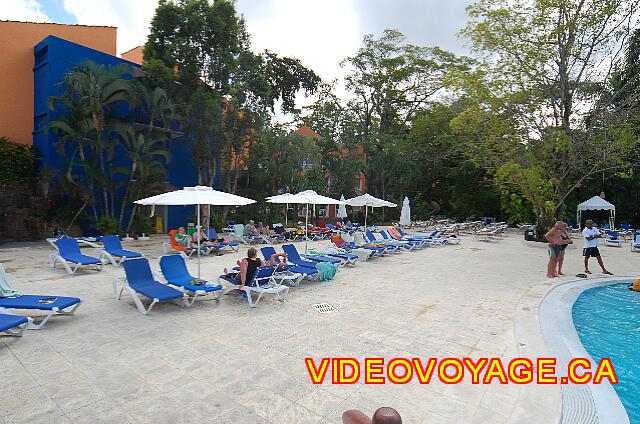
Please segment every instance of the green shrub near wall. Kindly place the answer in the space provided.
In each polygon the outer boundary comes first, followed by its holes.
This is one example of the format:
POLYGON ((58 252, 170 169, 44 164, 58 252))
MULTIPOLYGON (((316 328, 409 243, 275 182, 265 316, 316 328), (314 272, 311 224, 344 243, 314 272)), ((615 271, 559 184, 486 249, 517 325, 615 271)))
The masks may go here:
POLYGON ((14 143, 5 137, 0 137, 0 183, 5 183, 28 180, 34 177, 34 156, 32 146, 23 145, 14 143))

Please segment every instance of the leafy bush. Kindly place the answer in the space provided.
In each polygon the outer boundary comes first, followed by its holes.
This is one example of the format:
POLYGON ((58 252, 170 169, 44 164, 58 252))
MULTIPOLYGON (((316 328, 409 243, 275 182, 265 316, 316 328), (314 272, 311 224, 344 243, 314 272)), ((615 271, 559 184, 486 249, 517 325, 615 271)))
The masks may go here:
POLYGON ((96 227, 101 235, 115 235, 118 223, 116 219, 108 216, 104 216, 97 221, 96 227))
POLYGON ((32 146, 17 144, 4 137, 0 137, 0 183, 4 183, 16 181, 22 181, 35 177, 34 166, 34 156, 32 146))
POLYGON ((134 219, 133 227, 138 236, 142 236, 143 233, 148 236, 154 231, 154 224, 152 218, 148 216, 144 216, 139 214, 138 213, 134 219))

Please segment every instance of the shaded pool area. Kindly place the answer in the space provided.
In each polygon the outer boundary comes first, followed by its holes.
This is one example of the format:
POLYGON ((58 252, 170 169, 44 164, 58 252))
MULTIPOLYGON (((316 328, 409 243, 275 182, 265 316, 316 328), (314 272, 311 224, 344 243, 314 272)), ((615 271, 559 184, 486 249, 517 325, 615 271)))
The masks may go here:
POLYGON ((628 289, 630 281, 622 281, 609 285, 591 288, 583 292, 578 298, 573 307, 572 311, 574 324, 580 339, 586 350, 593 358, 597 362, 604 357, 610 358, 614 366, 620 383, 613 386, 627 411, 631 424, 640 424, 640 404, 638 400, 640 393, 640 292, 635 292, 628 289))

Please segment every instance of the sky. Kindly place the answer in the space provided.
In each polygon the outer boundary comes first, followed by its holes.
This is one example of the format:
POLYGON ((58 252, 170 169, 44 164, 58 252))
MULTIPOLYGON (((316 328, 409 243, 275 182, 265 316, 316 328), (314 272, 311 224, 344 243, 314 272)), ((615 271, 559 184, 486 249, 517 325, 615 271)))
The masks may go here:
MULTIPOLYGON (((327 82, 342 76, 339 64, 343 59, 356 53, 365 34, 380 35, 385 28, 396 28, 406 35, 408 42, 426 46, 437 46, 461 54, 467 53, 464 42, 457 37, 457 33, 464 25, 467 19, 465 8, 472 0, 236 0, 238 11, 244 15, 252 40, 252 48, 257 51, 268 49, 278 54, 296 57, 317 73, 327 82)), ((106 25, 118 27, 118 54, 145 43, 150 21, 158 0, 1 0, 0 20, 13 20, 93 25, 106 25)))

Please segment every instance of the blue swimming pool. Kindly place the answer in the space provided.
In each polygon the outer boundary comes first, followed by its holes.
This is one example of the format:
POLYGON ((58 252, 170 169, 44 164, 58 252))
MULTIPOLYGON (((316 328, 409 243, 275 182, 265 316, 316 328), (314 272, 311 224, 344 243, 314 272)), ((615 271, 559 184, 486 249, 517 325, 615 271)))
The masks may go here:
POLYGON ((638 401, 640 394, 640 292, 628 291, 629 281, 624 281, 605 286, 595 287, 584 291, 578 298, 573 307, 573 320, 582 343, 589 354, 597 361, 604 357, 610 357, 619 379, 619 384, 613 386, 627 411, 632 424, 640 424, 640 405, 638 401))

